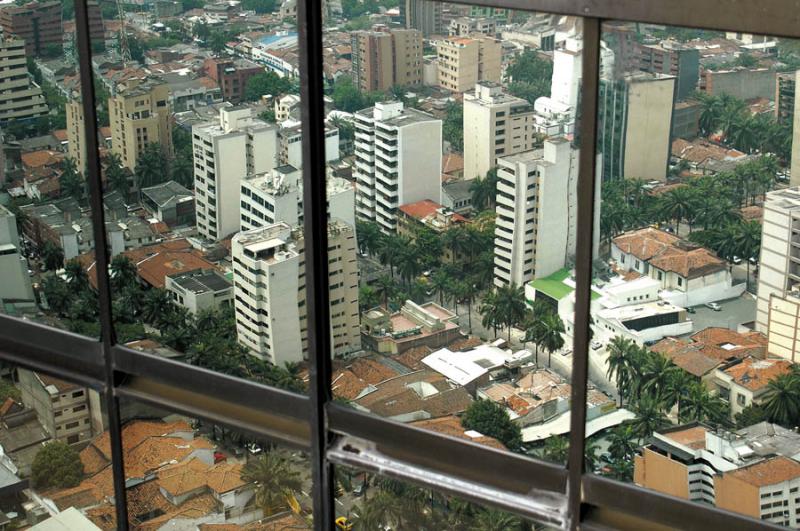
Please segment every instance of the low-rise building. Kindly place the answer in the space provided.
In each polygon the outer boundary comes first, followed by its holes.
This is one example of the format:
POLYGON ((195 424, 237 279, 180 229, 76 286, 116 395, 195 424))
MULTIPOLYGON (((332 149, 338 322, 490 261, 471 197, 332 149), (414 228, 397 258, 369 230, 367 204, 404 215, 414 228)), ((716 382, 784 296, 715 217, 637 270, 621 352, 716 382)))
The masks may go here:
POLYGON ((684 307, 704 304, 709 302, 737 297, 744 292, 745 283, 734 285, 731 272, 726 262, 708 250, 665 231, 648 227, 619 235, 612 240, 611 256, 617 268, 622 271, 632 272, 655 279, 660 283, 660 298, 675 305, 684 307))
POLYGON ((442 40, 437 44, 438 64, 438 83, 441 88, 455 92, 462 93, 474 88, 479 81, 486 81, 499 82, 501 75, 501 58, 502 46, 498 40, 484 35, 474 35, 470 37, 454 37, 442 40))
POLYGON ((77 385, 41 373, 19 368, 18 373, 18 384, 22 397, 22 402, 27 406, 35 410, 39 421, 52 438, 70 444, 77 444, 87 441, 93 436, 90 406, 87 390, 77 385))
POLYGON ((800 291, 799 286, 793 286, 792 290, 782 293, 770 293, 769 298, 769 305, 767 315, 767 329, 768 351, 771 356, 778 356, 794 363, 800 362, 800 338, 798 334, 800 327, 800 291))
POLYGON ((154 217, 172 227, 187 225, 193 225, 195 221, 195 209, 194 196, 191 191, 175 181, 171 180, 151 187, 141 189, 142 203, 146 210, 154 217))
POLYGON ((461 337, 456 315, 434 302, 419 305, 409 300, 403 306, 399 312, 392 313, 379 306, 363 313, 361 324, 362 341, 365 347, 380 353, 400 354, 410 349, 421 346, 440 348, 461 337))
POLYGON ((452 180, 442 184, 442 193, 441 197, 443 206, 458 214, 465 215, 471 213, 473 209, 472 204, 472 196, 471 187, 473 182, 469 180, 452 180))
POLYGON ((753 405, 761 405, 764 401, 771 381, 780 376, 791 373, 792 369, 792 363, 782 359, 761 359, 749 357, 742 359, 737 359, 723 365, 715 370, 712 382, 719 396, 730 405, 730 415, 732 420, 747 407, 753 405))
POLYGON ((226 308, 232 306, 234 298, 232 282, 216 270, 197 270, 188 272, 165 276, 165 289, 171 294, 174 301, 194 314, 207 309, 226 308))

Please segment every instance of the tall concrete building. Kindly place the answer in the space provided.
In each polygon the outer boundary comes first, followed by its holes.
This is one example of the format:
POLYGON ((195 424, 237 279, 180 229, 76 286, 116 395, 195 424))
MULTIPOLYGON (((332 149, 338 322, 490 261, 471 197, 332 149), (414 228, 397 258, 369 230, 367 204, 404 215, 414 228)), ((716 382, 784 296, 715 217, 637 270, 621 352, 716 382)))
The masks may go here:
POLYGON ((29 273, 27 260, 21 253, 20 243, 15 215, 4 206, 0 205, 0 280, 0 303, 9 302, 28 302, 32 303, 35 301, 29 273))
POLYGON ((66 121, 66 128, 68 143, 67 148, 68 156, 74 160, 78 171, 85 174, 86 166, 86 156, 85 133, 82 104, 80 97, 76 96, 68 100, 65 107, 66 121))
MULTIPOLYGON (((761 248, 758 283, 756 328, 759 332, 767 333, 770 327, 771 311, 772 305, 770 301, 772 297, 782 298, 786 292, 794 290, 800 283, 800 247, 796 244, 800 243, 800 186, 767 193, 763 208, 761 248)), ((784 335, 793 336, 797 335, 797 330, 782 330, 784 335)), ((792 321, 784 321, 787 325, 792 326, 792 321)), ((773 317, 779 318, 776 312, 773 317)))
POLYGON ((432 35, 444 35, 444 27, 442 19, 442 13, 443 3, 430 0, 406 0, 400 3, 401 15, 405 22, 406 29, 415 29, 421 31, 424 37, 428 37, 432 35))
POLYGON ((394 86, 413 86, 422 84, 422 57, 423 45, 421 32, 414 29, 395 29, 388 31, 356 31, 351 34, 352 64, 352 72, 355 85, 362 91, 385 91, 394 86))
POLYGON ((41 90, 30 78, 27 68, 27 62, 24 41, 17 39, 1 39, 0 44, 0 125, 12 121, 33 119, 48 114, 48 108, 45 98, 41 90))
POLYGON ((269 171, 278 166, 278 150, 277 127, 253 117, 251 108, 244 107, 227 107, 220 111, 218 122, 198 125, 192 128, 197 230, 200 236, 209 240, 220 240, 240 230, 240 192, 241 182, 246 176, 269 171))
POLYGON ((109 97, 108 104, 110 125, 112 137, 111 150, 119 156, 124 167, 134 172, 139 158, 149 143, 157 143, 166 157, 171 157, 173 153, 171 113, 169 102, 169 86, 155 79, 137 80, 117 85, 115 94, 109 97))
POLYGON ((463 113, 464 179, 471 179, 484 176, 491 168, 495 167, 497 158, 524 152, 533 149, 535 140, 535 116, 533 106, 528 101, 506 93, 501 85, 491 82, 478 82, 473 92, 464 93, 463 113))
MULTIPOLYGON (((563 268, 575 257, 577 208, 578 150, 573 148, 568 140, 562 137, 545 140, 543 149, 498 158, 498 173, 494 259, 494 285, 499 286, 514 284, 520 286, 536 278, 545 277, 563 268)), ((594 225, 599 225, 599 208, 594 225)))
POLYGON ((599 93, 598 112, 599 127, 598 132, 598 146, 603 156, 602 180, 625 178, 666 181, 671 144, 670 139, 675 92, 676 77, 659 74, 638 73, 627 75, 623 79, 613 82, 601 81, 599 93))
POLYGON ((778 122, 783 125, 793 125, 795 105, 796 83, 797 71, 781 73, 776 74, 775 115, 778 122))
MULTIPOLYGON (((277 365, 301 361, 307 357, 307 336, 303 234, 286 223, 277 223, 237 234, 232 241, 237 333, 239 340, 251 353, 277 365)), ((358 306, 358 275, 355 232, 352 226, 333 219, 328 226, 330 304, 332 344, 336 355, 360 349, 360 336, 358 306)))
POLYGON ((48 2, 31 2, 21 6, 13 5, 5 5, 0 8, 0 26, 5 36, 13 36, 24 40, 26 53, 31 57, 44 55, 54 51, 60 52, 63 40, 62 17, 62 2, 56 0, 48 2))
POLYGON ((502 46, 500 42, 493 38, 481 35, 474 35, 470 37, 453 37, 440 41, 437 46, 438 64, 438 82, 440 87, 455 92, 464 92, 474 88, 479 81, 488 81, 499 82, 501 77, 501 68, 502 46))
POLYGON ((699 52, 696 48, 670 41, 664 41, 660 44, 638 44, 638 68, 645 72, 670 75, 676 77, 676 100, 683 100, 691 95, 697 88, 699 77, 699 52))
POLYGON ((355 112, 355 154, 356 162, 354 174, 357 183, 356 212, 359 219, 377 222, 384 232, 395 232, 397 224, 396 213, 400 205, 427 199, 440 202, 441 186, 442 121, 415 109, 404 107, 402 102, 387 102, 355 112))
MULTIPOLYGON (((792 134, 791 155, 790 170, 791 174, 790 179, 790 186, 795 187, 800 186, 800 109, 797 108, 800 106, 800 98, 793 98, 793 115, 790 123, 793 123, 792 134)), ((800 76, 800 69, 794 73, 794 81, 793 86, 796 87, 798 79, 800 76)), ((776 84, 780 87, 780 77, 776 84)), ((784 80, 784 85, 788 84, 784 80)))

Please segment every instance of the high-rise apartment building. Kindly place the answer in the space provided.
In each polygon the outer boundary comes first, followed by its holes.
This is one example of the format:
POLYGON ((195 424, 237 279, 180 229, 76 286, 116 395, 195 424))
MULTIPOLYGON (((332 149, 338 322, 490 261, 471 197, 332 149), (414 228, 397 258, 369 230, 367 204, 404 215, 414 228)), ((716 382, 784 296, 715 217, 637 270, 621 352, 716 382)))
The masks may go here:
POLYGON ((402 102, 386 102, 355 112, 355 154, 356 162, 354 174, 357 183, 356 212, 360 219, 378 222, 384 232, 395 232, 397 224, 396 213, 400 205, 427 199, 440 202, 441 182, 442 121, 418 110, 404 107, 402 102))
POLYGON ((351 34, 352 70, 354 83, 361 91, 385 91, 394 86, 420 85, 422 81, 422 55, 423 45, 421 32, 414 29, 396 29, 388 31, 356 31, 351 34))
POLYGON ((464 92, 473 88, 480 81, 487 81, 500 82, 501 68, 502 45, 498 40, 485 36, 473 35, 472 37, 454 37, 443 40, 437 45, 438 65, 438 83, 440 87, 455 92, 464 92))
POLYGON ((776 73, 775 115, 778 122, 783 125, 793 125, 797 71, 792 72, 776 73))
POLYGON ((48 108, 45 98, 40 88, 31 80, 27 68, 27 62, 24 41, 17 39, 1 39, 0 44, 0 125, 9 121, 28 120, 48 114, 48 108))
POLYGON ((230 107, 221 109, 218 122, 198 125, 192 128, 195 183, 196 219, 198 234, 207 240, 220 240, 240 230, 240 182, 245 176, 270 171, 278 165, 278 151, 277 126, 265 122, 252 116, 252 109, 245 107, 230 107))
POLYGON ((0 8, 0 26, 5 36, 12 36, 25 40, 25 51, 30 57, 60 52, 63 40, 62 17, 62 2, 56 0, 48 2, 31 2, 21 6, 13 5, 5 5, 0 8))
POLYGON ((545 140, 543 149, 498 158, 495 241, 494 255, 494 282, 496 286, 512 284, 520 286, 536 278, 545 277, 565 267, 574 253, 576 232, 577 206, 578 150, 573 148, 567 139, 560 137, 545 140))
POLYGON ((670 75, 676 77, 676 100, 682 100, 690 96, 697 88, 699 77, 699 51, 695 48, 670 41, 664 41, 660 44, 637 44, 638 52, 638 68, 645 72, 670 75))
POLYGON ((782 294, 778 293, 772 293, 769 298, 767 316, 768 320, 766 333, 768 342, 767 350, 770 355, 781 357, 795 363, 800 362, 800 338, 797 333, 800 329, 800 285, 795 285, 793 289, 782 294))
POLYGON ((415 29, 421 31, 424 37, 428 37, 432 35, 444 35, 444 29, 442 19, 442 13, 443 3, 431 0, 406 0, 400 3, 401 15, 405 22, 406 29, 415 29))
MULTIPOLYGON (((790 186, 795 187, 800 186, 800 109, 797 108, 800 106, 800 98, 793 98, 793 115, 790 123, 793 125, 792 130, 791 158, 790 165, 790 186)), ((800 77, 800 69, 794 73, 794 86, 797 87, 797 82, 800 77)), ((784 82, 785 86, 790 84, 784 82)), ((777 85, 780 87, 780 80, 777 85)))
POLYGON ((112 137, 111 150, 119 156, 124 167, 134 172, 139 158, 149 143, 157 143, 166 157, 171 157, 173 153, 171 115, 169 101, 169 86, 154 78, 140 81, 131 81, 126 84, 117 85, 115 94, 109 97, 108 104, 110 125, 112 137))
POLYGON ((676 77, 660 74, 636 73, 614 82, 601 81, 599 89, 598 116, 598 146, 603 156, 602 179, 637 178, 662 181, 666 180, 671 144, 670 140, 676 77))
POLYGON ((463 115, 464 179, 471 179, 484 176, 491 168, 495 167, 497 158, 533 150, 536 137, 535 132, 535 116, 533 106, 528 101, 506 93, 501 85, 491 82, 480 82, 475 85, 475 90, 464 94, 463 115))
MULTIPOLYGON (((783 320, 791 329, 784 329, 782 333, 788 336, 795 336, 797 332, 790 320, 781 319, 779 310, 772 312, 771 297, 783 297, 785 292, 791 291, 800 285, 800 220, 800 188, 794 187, 786 189, 768 192, 764 201, 760 258, 759 263, 756 328, 759 332, 767 333, 772 319, 783 320)), ((775 355, 786 355, 776 351, 775 355)))
MULTIPOLYGON (((307 354, 307 328, 306 321, 304 252, 302 231, 292 228, 288 223, 277 223, 237 234, 232 241, 237 335, 240 341, 251 353, 276 365, 303 360, 307 354)), ((329 280, 332 345, 336 354, 345 353, 360 348, 360 336, 358 306, 358 276, 355 232, 353 227, 338 220, 332 220, 328 227, 329 280)))
POLYGON ((82 102, 79 96, 75 96, 68 100, 65 107, 68 156, 74 161, 79 172, 85 173, 86 167, 86 156, 85 133, 83 115, 82 102))
POLYGON ((22 255, 17 227, 16 216, 4 206, 0 205, 0 279, 4 279, 0 283, 0 303, 9 302, 24 302, 31 303, 35 301, 26 257, 22 255))
POLYGON ((301 172, 291 166, 280 166, 264 173, 251 175, 241 181, 241 189, 240 230, 244 232, 261 227, 272 225, 278 222, 282 222, 294 227, 298 226, 302 211, 301 172))

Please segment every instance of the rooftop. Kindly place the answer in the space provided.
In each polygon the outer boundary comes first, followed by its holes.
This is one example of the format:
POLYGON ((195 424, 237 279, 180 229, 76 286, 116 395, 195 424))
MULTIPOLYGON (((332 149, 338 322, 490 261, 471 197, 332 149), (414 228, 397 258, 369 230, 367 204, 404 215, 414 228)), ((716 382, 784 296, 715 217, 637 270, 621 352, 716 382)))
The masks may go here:
POLYGON ((722 478, 731 477, 756 487, 763 487, 780 483, 800 477, 800 463, 791 459, 781 456, 776 456, 745 467, 740 468, 731 472, 723 473, 722 478))
POLYGON ((614 238, 613 243, 621 252, 633 255, 640 260, 649 262, 651 266, 664 271, 674 272, 688 279, 701 277, 722 270, 726 269, 726 263, 708 250, 697 245, 684 240, 668 232, 650 227, 628 232, 614 238))
POLYGON ((171 180, 151 187, 143 188, 141 191, 143 195, 151 200, 157 205, 162 208, 171 203, 176 203, 184 200, 193 198, 192 192, 175 181, 171 180))
POLYGON ((748 357, 744 359, 736 362, 721 370, 725 374, 732 378, 735 383, 752 391, 758 391, 766 388, 769 382, 782 375, 792 373, 792 363, 787 360, 779 359, 759 359, 748 357))
POLYGON ((501 442, 494 438, 486 436, 473 430, 465 430, 462 425, 459 417, 452 415, 442 417, 411 422, 411 426, 443 434, 448 436, 462 439, 499 449, 504 450, 507 448, 501 442))
POLYGON ((169 275, 172 280, 181 287, 186 290, 198 294, 208 292, 218 292, 232 288, 232 283, 221 274, 215 270, 197 270, 184 273, 169 275))

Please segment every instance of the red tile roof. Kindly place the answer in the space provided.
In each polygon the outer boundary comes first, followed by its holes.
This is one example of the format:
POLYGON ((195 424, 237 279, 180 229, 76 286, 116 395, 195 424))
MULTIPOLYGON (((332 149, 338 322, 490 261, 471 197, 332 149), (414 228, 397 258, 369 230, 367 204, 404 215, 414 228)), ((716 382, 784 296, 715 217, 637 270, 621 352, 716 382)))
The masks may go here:
MULTIPOLYGON (((443 206, 431 200, 426 199, 413 203, 402 205, 399 208, 403 213, 420 221, 428 217, 435 215, 439 209, 443 208, 443 206)), ((465 222, 467 218, 455 213, 452 216, 452 221, 457 222, 465 222)))
POLYGON ((652 227, 628 232, 614 238, 613 243, 624 253, 630 254, 642 261, 647 261, 652 266, 663 271, 674 272, 686 278, 697 278, 726 268, 726 263, 708 250, 683 240, 672 234, 652 227))
POLYGON ((733 378, 734 382, 752 391, 757 391, 765 389, 770 382, 779 376, 792 372, 792 363, 787 360, 780 359, 773 359, 761 360, 749 357, 740 362, 723 370, 724 373, 733 378))

